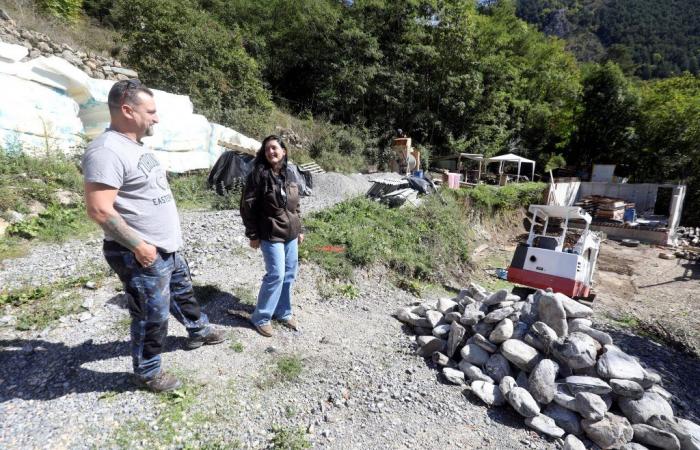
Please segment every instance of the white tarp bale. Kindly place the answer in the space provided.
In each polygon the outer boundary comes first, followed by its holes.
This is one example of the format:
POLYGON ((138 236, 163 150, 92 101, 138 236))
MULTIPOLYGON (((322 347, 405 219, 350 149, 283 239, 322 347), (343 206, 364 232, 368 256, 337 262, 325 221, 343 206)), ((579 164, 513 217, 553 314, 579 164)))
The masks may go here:
POLYGON ((12 44, 0 41, 0 61, 14 63, 18 62, 26 56, 27 56, 29 51, 26 47, 20 45, 12 44))
POLYGON ((204 169, 209 169, 210 167, 208 154, 200 151, 194 151, 178 152, 154 150, 155 155, 168 172, 181 173, 193 170, 204 169))
POLYGON ((0 145, 7 149, 24 151, 43 154, 47 150, 71 153, 82 140, 83 127, 78 117, 78 106, 76 102, 59 91, 37 83, 6 74, 0 74, 0 103, 0 145))
POLYGON ((213 166, 216 161, 223 152, 230 149, 229 148, 219 145, 219 141, 223 141, 234 146, 236 146, 255 152, 260 148, 261 142, 246 136, 230 128, 215 123, 211 123, 211 134, 209 150, 210 165, 213 166))

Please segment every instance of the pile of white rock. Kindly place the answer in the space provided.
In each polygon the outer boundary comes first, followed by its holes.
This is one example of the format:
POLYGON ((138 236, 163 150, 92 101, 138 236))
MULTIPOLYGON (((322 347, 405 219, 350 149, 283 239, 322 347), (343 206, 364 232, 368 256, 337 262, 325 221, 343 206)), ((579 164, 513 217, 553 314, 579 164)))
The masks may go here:
POLYGON ((562 294, 540 290, 524 299, 505 290, 490 292, 478 285, 472 284, 453 299, 443 298, 399 309, 395 316, 416 332, 417 355, 432 359, 448 382, 468 386, 475 395, 490 407, 508 404, 525 418, 525 424, 543 434, 564 440, 564 449, 604 448, 637 450, 649 447, 673 450, 700 450, 700 425, 675 416, 670 403, 672 395, 660 385, 661 377, 613 344, 611 336, 592 327, 592 309, 562 294))

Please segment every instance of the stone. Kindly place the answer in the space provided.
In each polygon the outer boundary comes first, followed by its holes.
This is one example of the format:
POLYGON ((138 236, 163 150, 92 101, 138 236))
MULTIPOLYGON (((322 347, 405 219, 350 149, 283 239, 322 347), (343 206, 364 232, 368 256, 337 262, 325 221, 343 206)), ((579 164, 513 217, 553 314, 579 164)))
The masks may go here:
POLYGON ((640 382, 640 383, 644 389, 649 389, 656 384, 661 383, 661 376, 653 370, 648 369, 644 369, 644 378, 640 382))
POLYGON ((482 335, 477 333, 472 336, 467 342, 476 344, 486 351, 490 353, 495 353, 498 349, 497 345, 493 344, 482 335))
POLYGON ((594 377, 574 375, 572 376, 566 377, 566 384, 571 393, 575 395, 580 392, 588 392, 600 395, 609 394, 612 390, 609 384, 604 381, 594 377))
POLYGON ((502 379, 506 376, 511 376, 511 369, 509 364, 507 360, 503 355, 496 353, 497 354, 492 354, 488 361, 484 364, 484 370, 485 374, 492 378, 496 383, 500 383, 502 379))
POLYGON ((528 379, 528 390, 539 403, 546 404, 550 403, 553 399, 557 389, 555 382, 559 367, 557 363, 549 359, 542 359, 533 369, 528 379))
POLYGON ((556 332, 544 322, 540 321, 533 323, 525 337, 525 341, 529 344, 541 351, 548 353, 551 343, 557 340, 558 337, 556 332))
POLYGON ((487 323, 495 324, 501 321, 507 317, 514 312, 514 308, 510 307, 503 308, 497 309, 491 312, 485 316, 483 320, 487 323))
POLYGON ((581 424, 584 431, 588 438, 600 447, 604 449, 611 448, 618 448, 631 441, 633 434, 632 426, 626 418, 610 413, 606 413, 604 418, 598 421, 587 419, 582 420, 581 424))
POLYGON ((633 424, 632 426, 634 433, 633 437, 634 441, 667 450, 681 450, 679 439, 673 434, 669 432, 661 430, 652 426, 644 424, 633 424))
MULTIPOLYGON (((419 336, 419 338, 427 338, 417 351, 417 355, 423 357, 431 357, 434 352, 445 352, 446 345, 446 341, 440 339, 433 336, 419 336)), ((418 342, 420 343, 420 339, 418 342)))
POLYGON ((551 293, 546 293, 540 297, 538 311, 540 320, 548 325, 556 332, 558 337, 565 337, 568 333, 568 324, 566 320, 566 314, 561 300, 551 293))
POLYGON ((678 438, 681 450, 700 450, 700 426, 684 419, 662 416, 654 415, 649 419, 647 424, 660 430, 668 432, 674 435, 678 438), (694 430, 695 436, 693 434, 694 430))
POLYGON ((644 379, 644 370, 637 360, 621 350, 617 347, 612 345, 604 345, 605 351, 598 360, 596 367, 597 372, 602 378, 609 379, 613 378, 631 380, 639 382, 644 379))
POLYGON ((655 384, 650 388, 649 389, 650 392, 654 392, 658 394, 668 401, 671 402, 673 398, 673 395, 665 389, 659 385, 655 384))
POLYGON ((509 361, 522 370, 530 372, 539 361, 541 357, 540 353, 534 348, 519 340, 509 339, 502 344, 500 350, 504 357, 509 361))
POLYGON ((581 417, 575 412, 569 409, 563 407, 555 403, 549 403, 542 413, 553 419, 556 424, 566 432, 572 434, 579 435, 583 433, 580 423, 581 417))
POLYGON ((572 434, 568 434, 564 440, 563 450, 586 450, 585 446, 577 437, 572 434))
POLYGON ((431 356, 431 360, 437 365, 441 367, 447 366, 450 365, 450 360, 445 354, 438 352, 434 352, 431 356))
POLYGON ((564 436, 565 432, 562 428, 558 427, 553 419, 543 414, 538 415, 533 417, 527 417, 524 422, 529 427, 543 434, 557 438, 564 436))
POLYGON ((457 311, 453 311, 448 313, 444 316, 444 321, 448 323, 459 322, 461 318, 461 314, 457 311))
POLYGON ((618 405, 623 413, 633 424, 645 423, 654 415, 673 417, 674 415, 671 406, 663 397, 656 393, 650 392, 645 392, 641 399, 634 399, 622 397, 618 399, 618 405))
POLYGON ((114 73, 118 74, 123 75, 129 79, 129 78, 133 79, 138 78, 138 74, 136 71, 129 69, 120 67, 116 67, 117 61, 115 61, 115 65, 111 67, 111 71, 114 73))
POLYGON ((464 342, 466 333, 466 329, 461 325, 457 322, 452 322, 450 331, 447 343, 447 355, 452 358, 457 352, 459 348, 464 342))
POLYGON ((466 344, 461 350, 460 354, 464 360, 468 361, 472 364, 479 366, 483 366, 487 362, 491 355, 479 346, 475 344, 466 344))
POLYGON ((460 370, 455 369, 448 367, 443 367, 442 371, 443 375, 447 381, 453 384, 458 385, 465 385, 465 374, 460 370))
POLYGON ((52 53, 52 51, 51 47, 48 43, 41 41, 36 44, 36 49, 45 54, 48 56, 52 53))
POLYGON ((588 335, 594 339, 603 346, 608 345, 612 345, 613 343, 612 337, 607 333, 594 329, 588 326, 582 325, 577 325, 575 330, 570 329, 570 331, 577 331, 581 332, 588 335))
POLYGON ((434 310, 429 310, 425 312, 425 317, 428 321, 430 325, 431 328, 433 328, 440 324, 443 319, 444 315, 438 311, 434 310))
POLYGON ((517 386, 517 385, 514 379, 510 376, 505 376, 501 381, 499 384, 499 388, 501 391, 503 395, 507 397, 508 393, 515 387, 517 386))
POLYGON ((506 398, 510 405, 521 415, 525 417, 534 417, 540 413, 540 409, 536 401, 528 391, 515 385, 506 396, 506 398))
POLYGON ((446 314, 453 311, 456 311, 458 307, 458 304, 450 299, 446 298, 439 298, 437 305, 437 310, 443 314, 446 314))
POLYGON ((488 323, 484 321, 482 321, 477 324, 473 326, 472 327, 472 331, 476 334, 480 334, 483 336, 488 336, 494 328, 495 326, 494 324, 488 323))
POLYGON ((585 419, 598 420, 603 419, 608 409, 608 407, 603 399, 598 395, 588 392, 580 392, 575 395, 576 405, 576 409, 585 419))
POLYGON ((500 406, 505 404, 506 400, 498 386, 493 384, 478 380, 476 380, 471 382, 470 388, 473 393, 489 406, 500 406))
POLYGON ((99 79, 104 79, 106 78, 103 72, 99 70, 94 70, 94 78, 99 79))
POLYGON ((26 207, 27 206, 29 212, 28 216, 31 217, 35 217, 45 212, 46 211, 46 207, 40 202, 36 200, 31 200, 27 203, 26 207))
POLYGON ((10 226, 11 224, 7 221, 1 218, 0 219, 0 237, 4 236, 7 230, 10 226))
POLYGON ((623 397, 627 397, 633 399, 641 399, 644 393, 644 390, 641 385, 634 381, 630 380, 610 379, 609 382, 613 392, 618 395, 623 397))
POLYGON ((489 336, 489 340, 495 344, 500 344, 507 340, 511 338, 513 333, 513 323, 510 319, 506 318, 499 322, 498 324, 489 336))
POLYGON ((474 380, 483 381, 489 383, 494 384, 494 380, 489 376, 484 374, 480 368, 464 360, 459 363, 458 367, 470 381, 476 381, 474 380))
POLYGON ((517 385, 524 388, 524 389, 529 390, 528 378, 528 374, 524 371, 520 370, 515 380, 517 385))
POLYGON ((569 330, 570 332, 577 331, 576 327, 583 325, 590 327, 592 327, 593 322, 589 319, 581 318, 576 318, 572 319, 568 317, 567 316, 567 321, 569 324, 569 330))
POLYGON ((649 450, 648 448, 640 444, 632 442, 629 442, 621 447, 620 446, 620 450, 649 450))
POLYGON ((521 315, 520 320, 524 322, 529 325, 530 325, 539 320, 538 313, 538 303, 532 302, 527 302, 520 310, 521 315))
POLYGON ((579 332, 573 332, 562 342, 556 341, 552 342, 550 349, 552 353, 559 362, 567 365, 573 369, 577 369, 594 366, 596 363, 597 350, 596 343, 590 336, 579 332))
POLYGON ((525 335, 528 332, 529 326, 528 324, 522 321, 519 321, 515 322, 514 327, 512 338, 513 339, 522 340, 525 335))
POLYGON ((495 305, 504 301, 505 301, 508 295, 508 291, 506 289, 502 289, 495 292, 483 301, 484 305, 490 306, 495 305))
POLYGON ((466 310, 460 319, 460 324, 467 326, 471 326, 475 325, 484 318, 485 314, 481 311, 473 310, 466 310))
POLYGON ((52 194, 57 203, 61 205, 66 206, 74 205, 80 202, 81 198, 78 194, 70 191, 63 190, 59 190, 52 194))
POLYGON ((587 318, 593 316, 593 309, 569 297, 562 293, 554 293, 555 297, 560 301, 565 311, 567 319, 576 318, 587 318))
POLYGON ((688 420, 681 418, 677 418, 676 420, 679 426, 683 427, 683 429, 687 432, 687 436, 679 437, 681 444, 682 450, 700 450, 700 425, 688 420))
POLYGON ((451 329, 451 325, 449 324, 442 324, 437 326, 432 329, 432 335, 439 338, 444 339, 442 338, 447 338, 449 334, 451 329))
POLYGON ((398 320, 411 326, 416 327, 432 328, 427 320, 414 313, 408 308, 400 308, 393 314, 398 320))

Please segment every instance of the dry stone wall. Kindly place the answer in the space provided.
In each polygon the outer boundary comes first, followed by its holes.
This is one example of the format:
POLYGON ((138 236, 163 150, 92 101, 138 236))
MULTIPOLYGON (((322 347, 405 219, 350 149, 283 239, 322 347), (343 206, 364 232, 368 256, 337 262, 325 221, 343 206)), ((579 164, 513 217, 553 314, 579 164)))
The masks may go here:
POLYGON ((53 56, 61 57, 86 73, 91 77, 96 79, 119 80, 138 78, 138 72, 124 67, 118 60, 100 55, 90 51, 76 50, 64 43, 55 43, 45 34, 17 27, 16 23, 5 13, 0 10, 0 41, 25 46, 29 51, 28 55, 22 61, 32 59, 42 56, 46 57, 53 56))
POLYGON ((443 298, 403 308, 394 313, 397 319, 411 327, 416 334, 416 354, 431 359, 448 382, 464 386, 488 406, 509 405, 523 417, 525 425, 544 435, 561 440, 563 449, 637 449, 700 450, 700 425, 675 416, 671 403, 672 395, 662 387, 661 377, 651 368, 642 367, 638 359, 616 347, 610 335, 594 328, 591 319, 592 309, 562 294, 540 290, 523 298, 504 289, 492 293, 477 284, 472 284, 453 298, 443 298))

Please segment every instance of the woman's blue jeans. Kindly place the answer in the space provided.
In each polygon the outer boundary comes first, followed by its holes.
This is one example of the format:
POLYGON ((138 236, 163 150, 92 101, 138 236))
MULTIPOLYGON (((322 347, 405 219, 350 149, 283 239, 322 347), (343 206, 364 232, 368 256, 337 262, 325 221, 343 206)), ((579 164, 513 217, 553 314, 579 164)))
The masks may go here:
POLYGON ((258 296, 257 305, 251 319, 254 325, 259 326, 269 323, 272 319, 284 321, 292 317, 291 294, 293 283, 296 277, 298 266, 298 248, 297 239, 285 243, 262 240, 260 246, 263 256, 266 270, 258 296))

